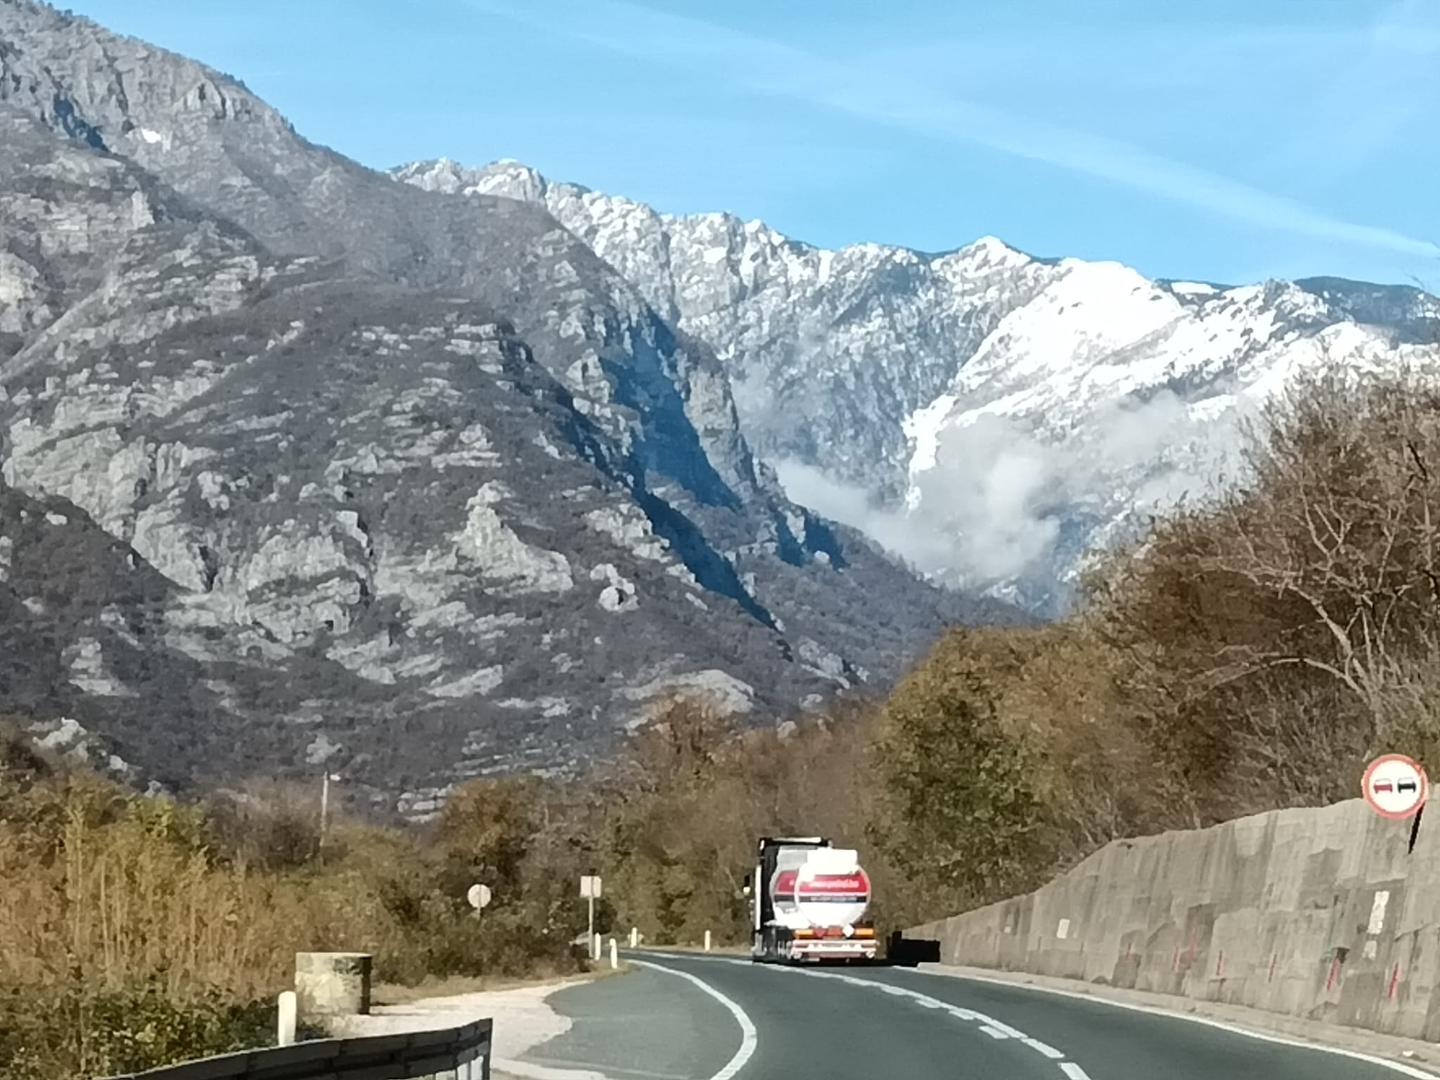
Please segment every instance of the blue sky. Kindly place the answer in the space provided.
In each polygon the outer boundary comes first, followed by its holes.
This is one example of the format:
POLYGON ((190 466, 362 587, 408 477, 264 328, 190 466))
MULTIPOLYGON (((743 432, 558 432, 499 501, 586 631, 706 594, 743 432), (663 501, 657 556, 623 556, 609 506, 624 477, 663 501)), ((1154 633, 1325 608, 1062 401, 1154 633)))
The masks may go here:
POLYGON ((1151 275, 1229 282, 1326 274, 1440 286, 1440 2, 1430 0, 1213 0, 1200 5, 1133 0, 931 0, 731 0, 727 4, 653 0, 257 0, 70 0, 76 11, 234 74, 290 117, 302 133, 377 168, 442 155, 470 164, 515 157, 554 177, 643 200, 672 213, 724 210, 765 220, 796 238, 828 246, 871 241, 944 251, 990 233, 1034 254, 1121 260, 1151 275))

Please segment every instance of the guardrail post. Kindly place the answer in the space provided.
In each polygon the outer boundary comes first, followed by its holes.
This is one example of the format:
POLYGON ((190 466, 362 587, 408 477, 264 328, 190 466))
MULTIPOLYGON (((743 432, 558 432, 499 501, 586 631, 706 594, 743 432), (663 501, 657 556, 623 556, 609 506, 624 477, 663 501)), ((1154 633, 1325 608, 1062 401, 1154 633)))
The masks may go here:
POLYGON ((295 992, 286 990, 279 994, 277 1006, 277 1040, 276 1045, 282 1047, 294 1044, 296 1039, 297 1017, 297 996, 295 992))
POLYGON ((704 933, 704 951, 708 953, 711 951, 711 931, 707 929, 704 933))

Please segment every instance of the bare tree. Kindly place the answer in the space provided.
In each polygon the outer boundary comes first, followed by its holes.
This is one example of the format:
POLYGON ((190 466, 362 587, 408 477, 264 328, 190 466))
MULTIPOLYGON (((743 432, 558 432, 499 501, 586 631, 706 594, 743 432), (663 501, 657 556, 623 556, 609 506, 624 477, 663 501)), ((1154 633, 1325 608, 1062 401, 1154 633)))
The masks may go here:
POLYGON ((1120 563, 1100 601, 1110 639, 1128 656, 1130 685, 1154 716, 1155 737, 1166 741, 1186 781, 1245 777, 1267 760, 1272 792, 1283 801, 1306 800, 1333 789, 1333 779, 1288 769, 1282 761, 1314 761, 1317 746, 1342 756, 1342 768, 1375 747, 1412 746, 1437 729, 1433 671, 1440 644, 1440 380, 1408 369, 1370 377, 1331 368, 1299 382, 1269 405, 1248 434, 1248 482, 1210 507, 1186 510, 1163 522, 1137 558, 1120 563))

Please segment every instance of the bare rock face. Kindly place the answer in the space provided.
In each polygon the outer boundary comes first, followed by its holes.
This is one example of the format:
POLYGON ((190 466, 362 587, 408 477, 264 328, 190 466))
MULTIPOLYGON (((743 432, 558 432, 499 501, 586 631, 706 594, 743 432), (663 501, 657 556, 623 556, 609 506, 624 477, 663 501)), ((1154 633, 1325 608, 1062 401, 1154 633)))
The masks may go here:
POLYGON ((1194 500, 1237 471, 1237 422, 1297 372, 1327 360, 1362 368, 1398 362, 1436 363, 1440 300, 1414 289, 1323 279, 1230 288, 1199 283, 1153 282, 1120 264, 1033 258, 989 237, 954 252, 933 255, 870 244, 832 252, 791 240, 765 225, 720 213, 673 217, 631 200, 549 180, 516 161, 471 170, 442 158, 393 170, 395 179, 424 189, 487 198, 500 195, 542 206, 619 271, 656 311, 715 351, 731 380, 742 429, 759 456, 776 464, 793 497, 864 530, 938 580, 1007 598, 1046 615, 1062 610, 1087 553, 1133 531, 1146 516, 1185 495, 1194 500))
POLYGON ((695 693, 760 722, 893 678, 948 620, 1015 616, 924 583, 859 535, 792 504, 742 435, 728 374, 711 349, 670 321, 541 205, 409 188, 310 144, 234 79, 26 0, 0 0, 0 633, 0 702, 52 725, 67 717, 129 768, 167 788, 326 768, 343 770, 351 798, 424 817, 464 778, 518 768, 565 770, 604 751, 667 693, 695 693))

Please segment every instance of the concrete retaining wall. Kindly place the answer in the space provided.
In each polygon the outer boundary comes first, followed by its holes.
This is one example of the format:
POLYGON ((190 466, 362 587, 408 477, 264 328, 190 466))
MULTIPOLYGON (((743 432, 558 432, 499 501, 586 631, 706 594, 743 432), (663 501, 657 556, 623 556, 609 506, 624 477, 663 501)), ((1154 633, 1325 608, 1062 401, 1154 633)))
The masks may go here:
POLYGON ((339 1015, 368 1014, 370 1006, 372 955, 359 953, 307 952, 296 954, 295 984, 299 1015, 303 1019, 316 1019, 339 1015))
POLYGON ((1429 1040, 1440 1040, 1440 809, 1431 809, 1409 854, 1411 823, 1382 820, 1359 799, 1324 808, 1277 811, 1240 819, 1209 829, 1114 842, 1037 892, 907 931, 907 937, 939 939, 941 962, 1054 975, 1242 1005, 1429 1040))

